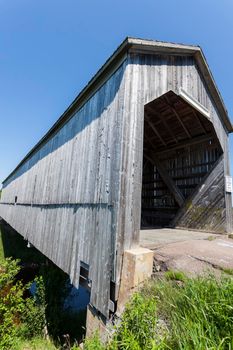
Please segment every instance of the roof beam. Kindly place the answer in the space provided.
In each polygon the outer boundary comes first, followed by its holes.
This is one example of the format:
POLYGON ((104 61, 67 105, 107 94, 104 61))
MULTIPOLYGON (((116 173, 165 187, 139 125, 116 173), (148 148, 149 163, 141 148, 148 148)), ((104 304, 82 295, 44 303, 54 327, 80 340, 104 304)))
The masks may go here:
POLYGON ((170 128, 167 123, 161 116, 158 112, 149 106, 146 106, 146 109, 149 110, 152 115, 153 115, 153 114, 157 116, 171 136, 175 142, 176 143, 178 143, 178 141, 176 137, 170 128))
POLYGON ((212 133, 208 133, 208 134, 203 135, 187 140, 179 142, 179 144, 172 146, 166 148, 166 149, 159 152, 156 152, 156 156, 160 156, 166 154, 175 150, 200 143, 213 139, 214 135, 212 133))
POLYGON ((204 132, 207 133, 207 132, 206 128, 204 124, 200 119, 199 115, 198 114, 195 110, 191 111, 193 112, 193 114, 201 127, 204 132))
POLYGON ((174 113, 184 130, 186 134, 189 137, 187 138, 192 138, 192 137, 188 130, 184 124, 181 118, 174 107, 172 105, 169 100, 167 96, 165 95, 164 97, 166 101, 165 102, 168 106, 170 110, 174 113))
POLYGON ((145 115, 145 119, 147 123, 151 128, 156 135, 164 146, 168 145, 165 143, 167 142, 165 142, 156 128, 150 121, 146 114, 145 115))
MULTIPOLYGON (((148 134, 147 136, 145 132, 144 132, 146 143, 147 141, 150 145, 152 149, 156 151, 155 145, 154 144, 148 136, 148 134)), ((143 146, 144 148, 143 149, 145 150, 145 145, 143 146)))

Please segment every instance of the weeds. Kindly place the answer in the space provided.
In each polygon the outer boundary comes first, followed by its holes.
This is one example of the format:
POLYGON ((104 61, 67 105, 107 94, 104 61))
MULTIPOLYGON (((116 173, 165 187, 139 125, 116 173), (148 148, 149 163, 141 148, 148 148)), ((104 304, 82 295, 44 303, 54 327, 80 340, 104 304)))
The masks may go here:
POLYGON ((216 239, 217 237, 213 235, 209 236, 207 238, 208 241, 212 241, 216 239))
POLYGON ((179 271, 168 270, 170 271, 166 271, 164 275, 167 280, 173 280, 180 281, 184 282, 186 278, 185 274, 179 271))
MULTIPOLYGON (((188 278, 182 273, 173 271, 166 272, 163 279, 151 281, 138 292, 134 294, 127 305, 121 321, 116 327, 112 338, 105 346, 96 333, 92 338, 86 339, 84 343, 84 350, 199 350, 233 350, 233 287, 232 270, 224 271, 225 275, 218 279, 211 275, 194 279, 188 278)), ((14 280, 20 268, 17 260, 7 259, 1 263, 0 272, 0 349, 28 350, 45 349, 52 350, 56 348, 51 342, 42 339, 43 330, 46 324, 46 307, 45 288, 42 278, 37 278, 37 293, 35 298, 24 298, 24 293, 27 286, 23 286, 21 282, 14 280)), ((72 319, 74 324, 74 334, 78 320, 74 314, 72 319)), ((61 318, 62 322, 68 324, 71 316, 67 314, 67 319, 61 318)), ((72 347, 69 338, 68 347, 74 350, 78 347, 72 347)), ((52 278, 47 280, 50 286, 52 278)), ((60 327, 60 323, 56 325, 60 327)))
POLYGON ((225 274, 233 276, 233 269, 229 268, 221 268, 221 269, 225 274))
MULTIPOLYGON (((84 311, 77 313, 67 310, 62 312, 62 305, 58 304, 59 296, 54 293, 57 297, 56 308, 52 309, 53 304, 50 305, 50 309, 47 308, 46 293, 46 286, 42 276, 36 278, 36 292, 34 297, 24 297, 30 285, 24 285, 16 278, 20 269, 19 260, 13 260, 9 258, 0 262, 0 350, 11 350, 24 349, 31 350, 38 349, 56 349, 55 345, 51 342, 43 340, 45 330, 51 329, 52 325, 59 326, 60 337, 53 337, 53 340, 60 349, 61 343, 66 345, 66 349, 71 349, 75 337, 80 337, 84 332, 82 327, 86 315, 84 311), (57 315, 58 321, 53 322, 57 315), (66 339, 64 339, 63 333, 66 333, 66 339), (51 322, 49 325, 48 320, 51 322)), ((56 334, 51 332, 49 335, 52 339, 51 335, 56 334)), ((47 279, 49 284, 52 279, 47 279)), ((55 275, 54 270, 51 276, 55 275)))
POLYGON ((51 341, 43 339, 40 337, 38 338, 33 338, 32 340, 28 340, 16 339, 14 343, 13 348, 15 350, 54 350, 58 349, 51 343, 51 341))
POLYGON ((201 277, 194 279, 190 279, 179 273, 171 271, 165 274, 166 278, 164 279, 152 281, 139 292, 134 295, 127 306, 120 324, 116 329, 113 339, 107 344, 103 346, 96 334, 92 344, 92 339, 88 339, 84 345, 84 350, 91 350, 95 348, 101 350, 163 350, 167 349, 174 350, 233 350, 233 280, 229 277, 222 277, 219 281, 213 276, 201 277), (174 283, 177 280, 182 281, 182 284, 174 283))

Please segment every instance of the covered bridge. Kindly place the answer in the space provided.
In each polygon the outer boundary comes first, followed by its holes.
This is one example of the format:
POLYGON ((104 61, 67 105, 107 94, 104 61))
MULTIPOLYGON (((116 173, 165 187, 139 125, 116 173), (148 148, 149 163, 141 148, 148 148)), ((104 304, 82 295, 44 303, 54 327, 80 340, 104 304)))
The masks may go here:
POLYGON ((231 180, 229 176, 228 135, 233 130, 225 107, 200 47, 131 38, 127 37, 53 126, 4 181, 0 207, 0 216, 45 255, 69 275, 73 283, 78 286, 81 269, 87 269, 91 283, 91 305, 108 319, 110 305, 116 305, 121 282, 124 251, 139 246, 140 229, 162 226, 180 227, 213 232, 232 232, 231 180))

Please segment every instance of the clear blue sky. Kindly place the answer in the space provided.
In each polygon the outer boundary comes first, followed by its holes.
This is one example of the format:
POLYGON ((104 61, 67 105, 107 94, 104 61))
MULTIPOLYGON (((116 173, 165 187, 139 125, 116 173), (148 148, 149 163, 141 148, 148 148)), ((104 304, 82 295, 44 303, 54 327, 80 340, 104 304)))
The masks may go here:
MULTIPOLYGON (((0 145, 0 180, 4 179, 30 149, 43 135, 62 113, 98 69, 126 36, 130 36, 191 44, 198 44, 202 46, 229 113, 233 118, 233 0, 123 0, 81 0, 0 0, 0 126, 1 130, 0 145)), ((231 139, 231 162, 232 160, 233 143, 231 139)))

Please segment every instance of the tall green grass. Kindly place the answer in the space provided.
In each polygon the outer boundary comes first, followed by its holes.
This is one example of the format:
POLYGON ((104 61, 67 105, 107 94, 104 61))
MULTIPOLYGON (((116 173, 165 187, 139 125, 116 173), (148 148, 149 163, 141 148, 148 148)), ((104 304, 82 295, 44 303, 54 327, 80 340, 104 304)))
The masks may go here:
POLYGON ((157 299, 158 315, 166 322, 168 331, 166 337, 166 345, 172 349, 183 349, 187 350, 196 349, 233 349, 233 279, 224 277, 220 281, 211 276, 194 279, 186 279, 181 286, 173 281, 165 281, 158 283, 154 283, 143 292, 147 295, 155 295, 157 299))
POLYGON ((160 350, 164 349, 185 350, 233 350, 233 279, 229 277, 224 277, 218 281, 214 276, 201 277, 194 279, 185 278, 182 274, 182 281, 177 281, 174 274, 166 274, 166 279, 152 281, 139 292, 134 295, 128 304, 120 324, 116 329, 113 339, 106 345, 102 345, 95 335, 93 342, 90 338, 84 345, 84 350, 89 350, 93 349, 93 343, 98 344, 98 350, 160 350))

